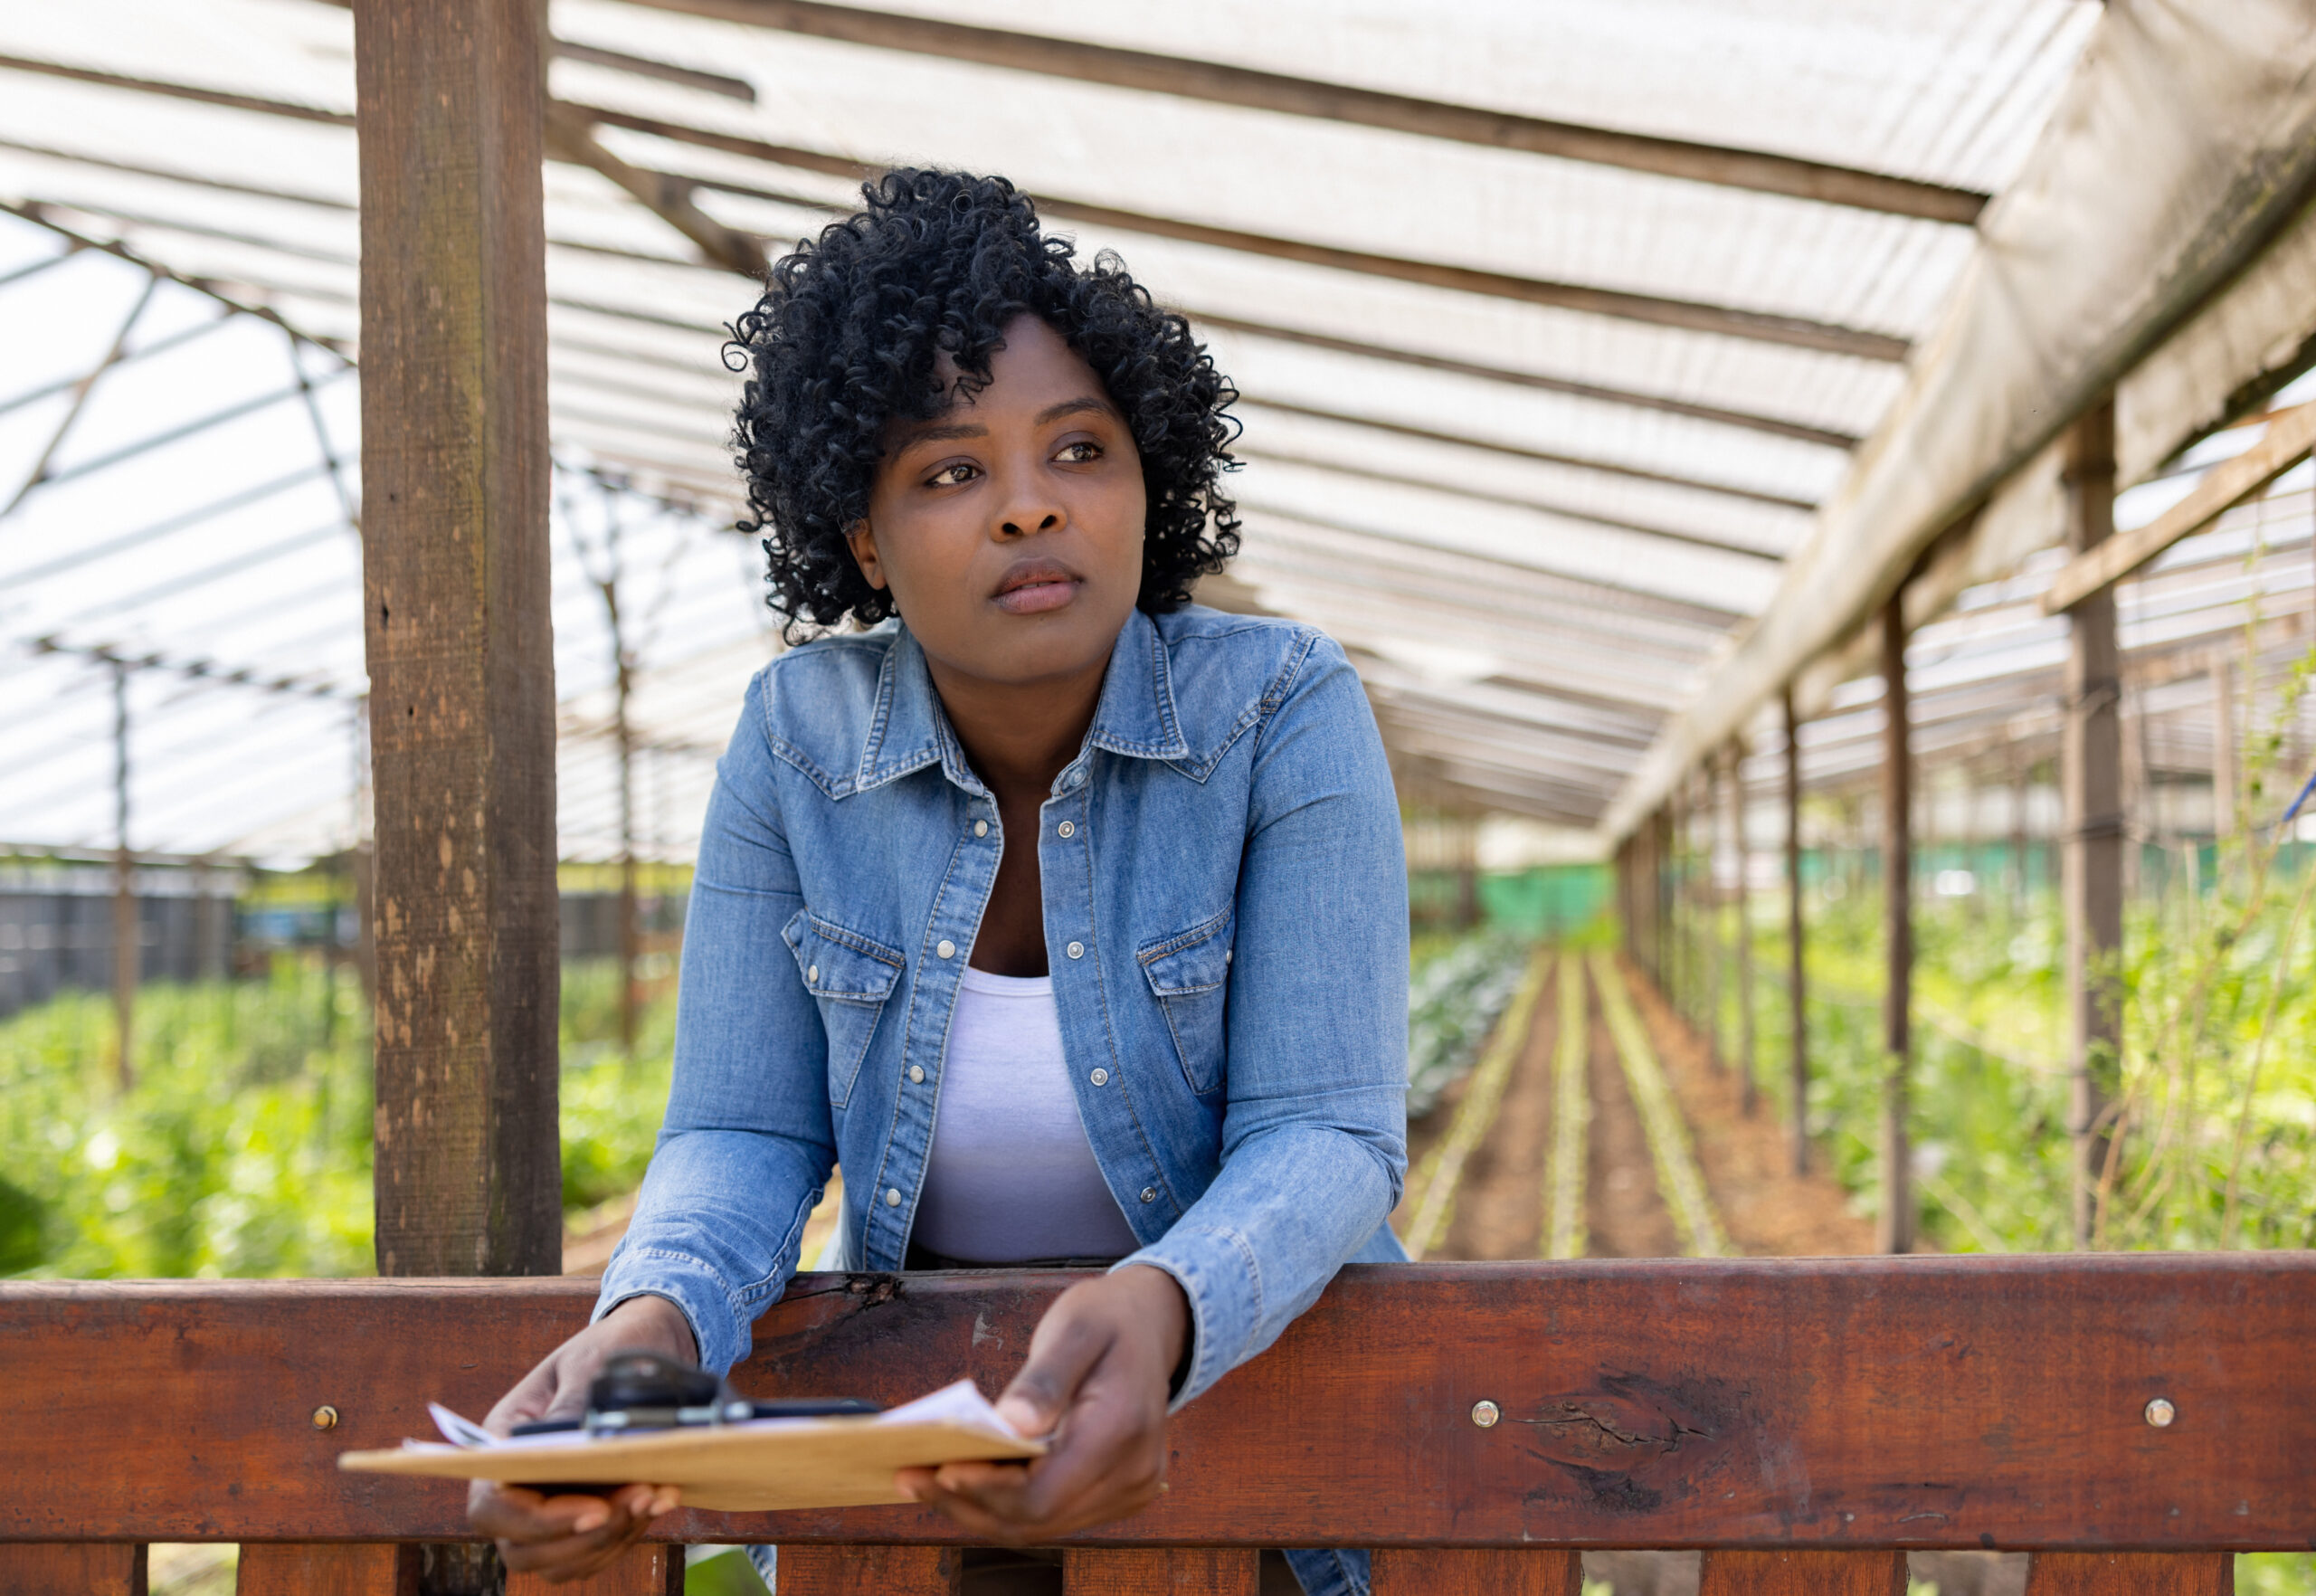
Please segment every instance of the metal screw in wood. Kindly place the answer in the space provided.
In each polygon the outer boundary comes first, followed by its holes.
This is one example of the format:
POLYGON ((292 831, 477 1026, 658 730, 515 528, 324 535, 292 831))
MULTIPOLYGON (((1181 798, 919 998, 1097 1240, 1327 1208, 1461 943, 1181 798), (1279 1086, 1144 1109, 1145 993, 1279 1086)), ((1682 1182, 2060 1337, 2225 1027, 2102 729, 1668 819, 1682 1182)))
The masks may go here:
POLYGON ((1499 1420, 1501 1414, 1498 1405, 1492 1401, 1482 1400, 1475 1403, 1471 1411, 1471 1418, 1476 1426, 1484 1429, 1493 1428, 1499 1420))
POLYGON ((2148 1401, 2144 1410, 2144 1415, 2147 1424, 2156 1428, 2166 1428, 2172 1424, 2176 1417, 2176 1408, 2168 1399, 2158 1397, 2148 1401))
POLYGON ((318 1430, 328 1430, 336 1428, 339 1421, 339 1413, 334 1406, 323 1405, 314 1410, 311 1418, 311 1425, 318 1430))

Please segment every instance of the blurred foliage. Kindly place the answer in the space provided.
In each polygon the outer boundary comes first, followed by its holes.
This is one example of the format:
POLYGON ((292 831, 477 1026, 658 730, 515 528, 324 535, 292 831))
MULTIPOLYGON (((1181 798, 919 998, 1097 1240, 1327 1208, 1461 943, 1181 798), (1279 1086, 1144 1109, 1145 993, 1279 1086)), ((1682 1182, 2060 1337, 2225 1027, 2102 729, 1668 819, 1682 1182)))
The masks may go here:
MULTIPOLYGON (((2121 956, 2107 967, 2121 993, 2121 1056, 2097 1062, 2109 1079, 2109 1126, 2118 1133, 2097 1205, 2095 1246, 2118 1249, 2301 1248, 2316 1240, 2316 851, 2273 823, 2208 844, 2141 848, 2121 956)), ((1965 893, 1940 896, 1926 868, 1914 898, 1915 965, 1910 1112, 1922 1234, 1947 1251, 2057 1250, 2072 1244, 2072 1206, 2064 928, 2057 893, 2001 865, 1974 873, 1965 893)), ((1810 1126, 1819 1149, 1865 1211, 1879 1202, 1879 1129, 1885 1069, 1880 1011, 1884 945, 1880 888, 1853 855, 1845 869, 1827 869, 1807 896, 1810 1126)), ((1789 1051, 1782 894, 1752 898, 1759 1082, 1784 1113, 1789 1051)), ((2278 817, 2298 781, 2279 769, 2287 726, 2311 674, 2305 667, 2288 682, 2271 730, 2253 738, 2244 755, 2245 809, 2255 817, 2278 817)), ((1724 1054, 1733 1053, 1738 1029, 1734 981, 1723 983, 1720 1035, 1724 1054)))
POLYGON ((1491 1029, 1520 982, 1529 945, 1523 938, 1503 931, 1483 930, 1451 938, 1425 937, 1417 946, 1410 992, 1410 1078, 1408 1116, 1416 1120, 1429 1113, 1448 1088, 1472 1069, 1491 1029))
MULTIPOLYGON (((112 1083, 113 1013, 109 994, 71 992, 0 1022, 0 1275, 90 1278, 343 1276, 372 1271, 371 1099, 367 1019, 354 971, 285 954, 264 980, 150 984, 140 990, 135 1019, 135 1082, 124 1095, 112 1083)), ((632 1060, 618 1048, 616 974, 608 960, 566 964, 564 980, 562 1108, 565 1208, 577 1210, 632 1189, 640 1180, 667 1101, 672 1040, 672 994, 645 1004, 632 1060)))
POLYGON ((685 1596, 768 1596, 767 1587, 742 1550, 736 1548, 696 1560, 687 1567, 684 1586, 685 1596))

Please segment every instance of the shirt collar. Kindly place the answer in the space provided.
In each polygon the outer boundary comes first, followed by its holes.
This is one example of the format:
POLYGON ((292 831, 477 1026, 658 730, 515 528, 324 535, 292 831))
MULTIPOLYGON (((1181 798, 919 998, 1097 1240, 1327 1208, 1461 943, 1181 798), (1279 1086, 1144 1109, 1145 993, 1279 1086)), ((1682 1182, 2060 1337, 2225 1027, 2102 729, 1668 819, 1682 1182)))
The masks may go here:
MULTIPOLYGON (((880 669, 876 704, 856 776, 856 789, 868 790, 937 763, 953 784, 975 793, 987 791, 970 766, 943 710, 921 648, 905 624, 896 623, 895 640, 880 669)), ((1086 746, 1128 756, 1163 760, 1187 757, 1191 750, 1180 729, 1164 639, 1152 620, 1138 609, 1131 612, 1114 645, 1086 746)), ((1072 769, 1086 760, 1082 750, 1072 769)))

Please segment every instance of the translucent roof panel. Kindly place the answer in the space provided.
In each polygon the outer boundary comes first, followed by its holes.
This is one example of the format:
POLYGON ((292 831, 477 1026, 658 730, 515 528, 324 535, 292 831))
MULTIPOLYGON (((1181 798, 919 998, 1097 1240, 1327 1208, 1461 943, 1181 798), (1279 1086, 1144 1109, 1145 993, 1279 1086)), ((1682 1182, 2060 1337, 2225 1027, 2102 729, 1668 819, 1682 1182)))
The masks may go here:
MULTIPOLYGON (((551 90, 618 163, 671 179, 699 210, 776 252, 852 204, 862 174, 897 160, 1006 174, 1086 252, 1115 249, 1164 302, 1191 317, 1242 392, 1244 555, 1202 597, 1315 622, 1354 651, 1410 799, 1592 826, 1664 725, 1771 599, 1782 565, 1899 392, 1913 347, 1937 324, 1977 246, 1969 223, 1389 127, 970 59, 922 39, 885 48, 694 14, 709 4, 553 0, 551 90)), ((89 0, 0 13, 0 495, 23 498, 0 518, 0 842, 109 842, 115 661, 129 661, 133 841, 153 850, 294 853, 341 847, 359 831, 359 242, 350 12, 323 0, 89 0)), ((913 0, 878 11, 1226 67, 1932 185, 1967 207, 2015 178, 2099 15, 2081 0, 1837 5, 1828 0, 1651 0, 1635 5, 1195 0, 1167 7, 1024 0, 913 0)), ((557 159, 545 172, 565 851, 608 858, 627 829, 655 856, 682 857, 746 675, 779 645, 753 545, 737 536, 725 330, 757 291, 598 168, 557 159), (627 613, 650 617, 627 707, 634 788, 622 804, 602 581, 615 527, 627 613)))

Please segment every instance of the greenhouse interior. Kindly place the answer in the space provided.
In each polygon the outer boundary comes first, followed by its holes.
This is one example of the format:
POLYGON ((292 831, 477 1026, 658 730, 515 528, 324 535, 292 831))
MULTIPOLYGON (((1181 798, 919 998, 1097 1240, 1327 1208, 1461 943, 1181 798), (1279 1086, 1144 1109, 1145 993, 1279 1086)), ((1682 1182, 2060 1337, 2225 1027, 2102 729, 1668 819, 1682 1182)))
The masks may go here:
MULTIPOLYGON (((1233 386, 1240 552, 1194 601, 1318 628, 1356 667, 1398 790, 1410 904, 1408 1172, 1391 1228, 1423 1262, 2306 1250, 2316 1221, 2316 12, 2303 0, 1799 0, 1060 6, 1050 0, 541 0, 546 632, 528 686, 477 675, 477 705, 553 720, 533 800, 554 831, 546 958, 565 1273, 601 1273, 633 1211, 674 1071, 677 974, 703 816, 751 678, 802 638, 774 605, 735 452, 736 327, 777 259, 859 205, 862 184, 897 164, 1006 176, 1085 261, 1112 252, 1204 343, 1233 386)), ((0 1281, 343 1278, 380 1274, 386 1020, 380 840, 413 811, 371 749, 381 571, 365 571, 364 360, 386 223, 365 216, 358 33, 389 0, 89 0, 0 8, 0 1281)), ((1686 1596, 1696 1553, 1585 1553, 1584 1591, 1686 1596)), ((1915 1552, 1913 1588, 2015 1596, 2025 1554, 1915 1552)), ((234 1590, 233 1548, 153 1539, 154 1596, 234 1590)), ((2316 1554, 2246 1553, 2228 1577, 2259 1596, 2316 1591, 2316 1554)), ((760 1591, 744 1561, 695 1547, 688 1590, 760 1591)), ((806 1259, 840 1221, 840 1171, 807 1229, 806 1259)))

